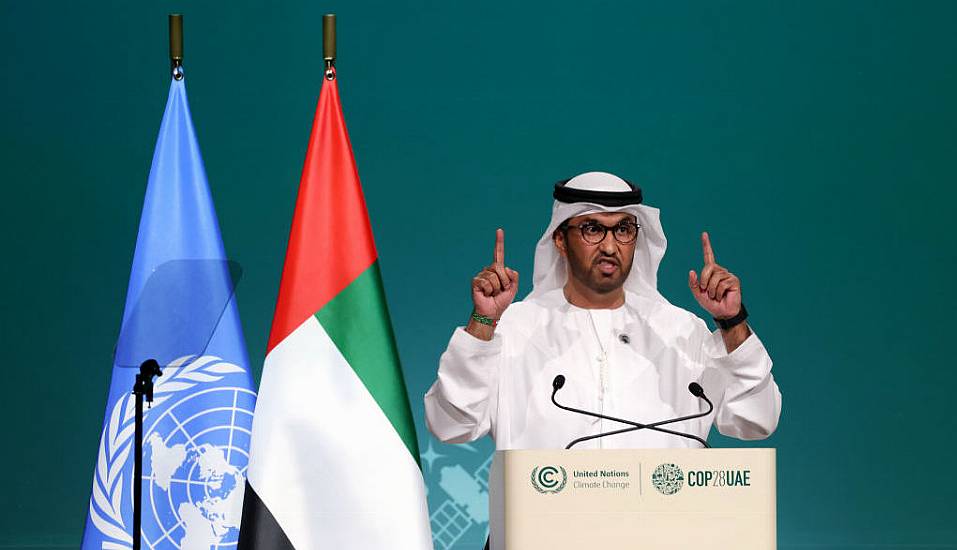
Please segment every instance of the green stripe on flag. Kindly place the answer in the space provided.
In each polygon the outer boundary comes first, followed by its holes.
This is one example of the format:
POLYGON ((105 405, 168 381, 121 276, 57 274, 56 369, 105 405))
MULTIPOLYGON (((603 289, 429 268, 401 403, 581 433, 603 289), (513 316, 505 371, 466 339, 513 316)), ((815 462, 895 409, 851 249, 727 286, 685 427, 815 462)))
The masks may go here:
POLYGON ((412 416, 389 315, 378 263, 376 261, 334 298, 325 305, 315 316, 388 418, 418 464, 419 453, 412 416))

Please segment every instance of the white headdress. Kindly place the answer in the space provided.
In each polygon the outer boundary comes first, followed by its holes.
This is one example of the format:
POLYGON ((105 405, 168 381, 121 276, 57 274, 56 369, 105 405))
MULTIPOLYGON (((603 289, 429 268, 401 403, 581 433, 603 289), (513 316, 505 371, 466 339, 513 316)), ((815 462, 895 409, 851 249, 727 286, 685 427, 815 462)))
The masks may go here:
POLYGON ((553 290, 564 287, 567 280, 566 264, 554 245, 552 235, 561 223, 570 218, 581 215, 599 212, 626 212, 635 216, 640 227, 631 271, 624 284, 625 290, 656 300, 664 300, 657 289, 657 270, 666 250, 667 242, 660 222, 658 209, 640 204, 642 199, 641 190, 628 182, 612 174, 603 172, 586 172, 566 181, 556 184, 551 222, 537 245, 534 260, 533 289, 525 300, 534 300, 553 290))

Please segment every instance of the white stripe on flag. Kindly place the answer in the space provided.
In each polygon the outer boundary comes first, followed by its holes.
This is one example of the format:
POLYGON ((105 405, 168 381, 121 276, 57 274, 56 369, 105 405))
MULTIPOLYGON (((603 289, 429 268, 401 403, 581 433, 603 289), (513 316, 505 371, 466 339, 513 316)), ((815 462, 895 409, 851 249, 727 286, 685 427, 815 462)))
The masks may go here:
POLYGON ((383 412, 315 317, 311 317, 274 348, 266 358, 254 420, 248 480, 297 549, 330 548, 429 550, 432 544, 423 479, 419 467, 383 412))

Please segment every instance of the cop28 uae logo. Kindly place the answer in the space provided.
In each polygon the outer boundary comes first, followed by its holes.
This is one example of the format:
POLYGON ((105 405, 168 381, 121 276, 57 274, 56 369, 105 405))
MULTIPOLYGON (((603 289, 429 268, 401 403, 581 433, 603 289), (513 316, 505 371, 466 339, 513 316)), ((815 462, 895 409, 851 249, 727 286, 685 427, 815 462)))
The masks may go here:
POLYGON ((532 471, 530 477, 532 486, 540 493, 557 493, 563 490, 567 482, 567 472, 563 467, 545 466, 543 467, 535 467, 532 471))
POLYGON ((665 495, 672 495, 678 492, 682 488, 684 481, 684 475, 680 467, 674 464, 666 463, 658 466, 652 473, 651 478, 653 486, 661 493, 665 495))

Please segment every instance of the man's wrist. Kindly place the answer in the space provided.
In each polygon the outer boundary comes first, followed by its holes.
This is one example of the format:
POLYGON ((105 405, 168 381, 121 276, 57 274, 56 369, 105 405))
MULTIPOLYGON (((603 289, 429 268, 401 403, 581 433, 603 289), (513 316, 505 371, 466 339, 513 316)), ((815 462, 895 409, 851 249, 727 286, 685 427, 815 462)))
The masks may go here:
POLYGON ((465 328, 465 331, 474 337, 486 341, 490 341, 493 337, 497 320, 489 317, 480 315, 473 311, 465 328))
POLYGON ((497 325, 498 319, 477 313, 478 312, 472 311, 470 319, 486 326, 494 327, 497 325))
POLYGON ((747 340, 753 333, 748 324, 743 322, 729 329, 720 329, 720 335, 724 343, 727 352, 731 353, 747 340))
POLYGON ((736 315, 728 318, 722 318, 712 317, 718 326, 723 331, 728 331, 744 322, 748 317, 748 313, 743 303, 741 303, 739 311, 736 315))

